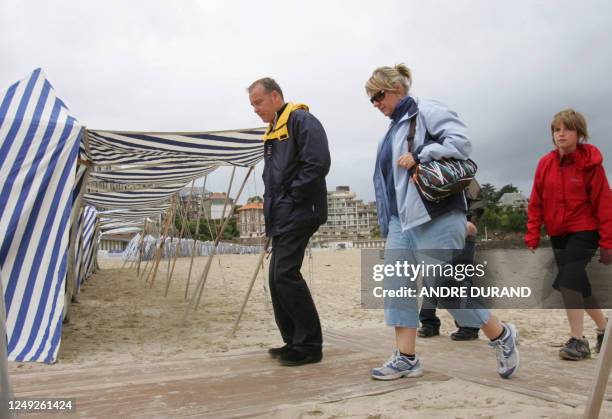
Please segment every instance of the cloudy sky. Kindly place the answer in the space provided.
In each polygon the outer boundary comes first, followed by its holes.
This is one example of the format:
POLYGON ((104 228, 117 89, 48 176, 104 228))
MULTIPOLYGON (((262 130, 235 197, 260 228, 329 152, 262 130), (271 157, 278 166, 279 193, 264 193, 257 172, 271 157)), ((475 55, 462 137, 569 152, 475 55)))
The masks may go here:
MULTIPOLYGON (((61 97, 85 126, 102 129, 172 131, 204 131, 253 127, 263 125, 251 109, 245 89, 253 79, 271 75, 280 83, 288 100, 306 103, 326 127, 333 159, 327 188, 348 184, 364 200, 373 200, 372 175, 377 142, 384 133, 389 121, 368 102, 363 86, 375 67, 405 62, 413 71, 413 96, 437 99, 455 110, 468 125, 473 143, 473 158, 480 166, 479 181, 501 186, 512 182, 528 194, 538 158, 552 148, 548 126, 553 113, 570 106, 582 112, 588 120, 593 143, 603 151, 609 177, 612 169, 612 1, 385 1, 225 1, 66 1, 3 0, 0 6, 0 90, 41 67, 61 97)), ((210 175, 211 189, 223 191, 228 181, 228 170, 210 175)), ((261 165, 256 170, 258 181, 248 183, 247 195, 262 194, 261 165)))

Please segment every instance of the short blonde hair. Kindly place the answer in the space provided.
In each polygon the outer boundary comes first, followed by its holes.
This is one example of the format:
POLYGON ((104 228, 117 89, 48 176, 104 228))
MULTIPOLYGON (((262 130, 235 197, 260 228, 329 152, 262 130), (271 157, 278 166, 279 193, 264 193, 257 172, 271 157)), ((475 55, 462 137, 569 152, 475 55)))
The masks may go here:
POLYGON ((572 109, 566 109, 555 114, 551 123, 551 133, 553 136, 553 144, 554 142, 554 128, 563 123, 566 129, 572 130, 577 132, 580 142, 586 142, 589 137, 586 120, 582 114, 572 109))
POLYGON ((375 69, 372 75, 365 84, 366 93, 370 96, 382 90, 387 91, 399 90, 402 95, 407 95, 412 84, 411 71, 405 64, 401 63, 391 67, 385 66, 375 69))

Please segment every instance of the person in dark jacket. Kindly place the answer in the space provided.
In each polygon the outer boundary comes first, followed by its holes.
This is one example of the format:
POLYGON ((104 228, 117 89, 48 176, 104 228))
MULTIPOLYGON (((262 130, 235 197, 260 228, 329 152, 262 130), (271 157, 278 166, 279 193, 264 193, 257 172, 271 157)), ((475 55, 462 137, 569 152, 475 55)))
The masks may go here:
MULTIPOLYGON (((437 298, 425 298, 419 313, 419 319, 421 326, 417 331, 417 335, 422 338, 427 338, 440 335, 439 331, 441 324, 440 318, 436 316, 436 308, 438 304, 437 298)), ((458 257, 458 263, 467 264, 473 264, 475 251, 477 229, 475 225, 470 221, 468 216, 467 229, 467 234, 464 249, 458 257)), ((458 329, 450 335, 452 340, 461 341, 466 341, 478 339, 479 335, 479 328, 462 326, 456 320, 455 323, 458 329)))
POLYGON ((330 156, 326 134, 322 125, 310 112, 305 104, 285 103, 281 87, 271 77, 254 81, 248 89, 250 102, 258 116, 269 125, 264 136, 264 216, 267 236, 272 238, 272 253, 269 272, 269 285, 276 322, 285 345, 278 348, 271 348, 268 353, 283 365, 292 366, 318 362, 322 359, 322 335, 319 317, 309 289, 300 272, 306 248, 310 238, 327 219, 327 189, 325 179, 330 167, 330 156))
POLYGON ((586 119, 578 112, 568 108, 556 114, 551 124, 552 139, 555 149, 540 159, 537 168, 528 208, 528 222, 525 244, 533 253, 539 244, 541 225, 545 225, 553 247, 559 272, 552 286, 561 292, 570 326, 571 336, 559 353, 560 357, 567 360, 579 360, 590 357, 589 344, 582 334, 584 311, 593 319, 597 326, 597 338, 596 353, 600 350, 607 322, 592 290, 585 268, 600 247, 600 262, 609 265, 612 261, 612 195, 602 163, 604 158, 596 147, 586 143, 588 136, 586 119))

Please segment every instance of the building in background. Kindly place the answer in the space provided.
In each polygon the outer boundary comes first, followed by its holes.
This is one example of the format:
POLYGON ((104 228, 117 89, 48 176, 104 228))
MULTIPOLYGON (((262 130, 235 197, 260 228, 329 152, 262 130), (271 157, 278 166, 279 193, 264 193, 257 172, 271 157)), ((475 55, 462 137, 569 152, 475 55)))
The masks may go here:
POLYGON ((238 215, 237 226, 240 236, 241 241, 246 242, 261 242, 265 237, 265 225, 263 209, 263 200, 257 196, 254 200, 253 197, 249 202, 237 210, 238 215))
POLYGON ((514 209, 523 209, 527 208, 528 202, 526 197, 520 192, 514 192, 510 193, 504 193, 500 198, 497 205, 503 207, 511 207, 514 209))
POLYGON ((320 245, 333 244, 341 247, 343 242, 345 247, 352 247, 353 241, 366 240, 370 240, 375 236, 378 229, 377 213, 375 202, 364 203, 362 200, 357 199, 356 193, 351 191, 349 186, 338 186, 335 191, 328 191, 327 195, 328 205, 328 219, 326 223, 320 227, 313 240, 320 245))
POLYGON ((214 219, 219 219, 227 217, 231 214, 231 209, 234 199, 230 197, 227 201, 227 205, 226 202, 227 194, 224 192, 212 192, 210 196, 210 211, 209 218, 214 219))
POLYGON ((191 220, 197 220, 199 213, 201 217, 204 217, 210 219, 211 213, 211 203, 210 196, 213 194, 202 186, 195 186, 192 191, 191 185, 181 190, 179 195, 183 206, 188 208, 188 218, 191 220))

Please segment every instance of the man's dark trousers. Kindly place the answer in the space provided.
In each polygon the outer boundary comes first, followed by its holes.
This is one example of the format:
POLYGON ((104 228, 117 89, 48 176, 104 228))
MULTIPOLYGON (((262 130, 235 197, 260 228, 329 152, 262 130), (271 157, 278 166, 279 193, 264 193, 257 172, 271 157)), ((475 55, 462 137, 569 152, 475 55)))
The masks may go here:
POLYGON ((310 238, 319 227, 307 227, 274 236, 272 240, 272 255, 269 268, 269 286, 276 323, 280 331, 283 341, 294 349, 306 353, 317 353, 322 351, 322 335, 320 322, 315 305, 308 287, 300 272, 306 247, 310 238))

